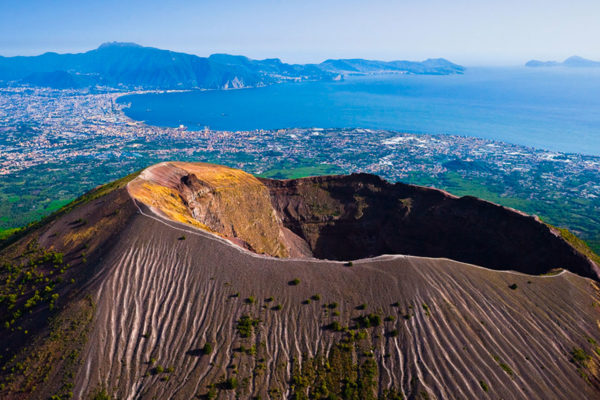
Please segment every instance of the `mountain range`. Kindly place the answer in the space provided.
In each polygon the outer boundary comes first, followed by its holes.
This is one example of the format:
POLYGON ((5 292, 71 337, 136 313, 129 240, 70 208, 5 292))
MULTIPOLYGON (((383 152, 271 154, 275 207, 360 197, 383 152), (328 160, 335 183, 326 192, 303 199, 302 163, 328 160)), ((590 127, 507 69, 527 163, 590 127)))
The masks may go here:
POLYGON ((584 252, 580 242, 532 216, 472 197, 457 197, 435 189, 385 181, 375 175, 361 174, 281 180, 258 178, 237 169, 202 163, 164 162, 95 189, 0 245, 0 397, 4 399, 196 399, 456 399, 592 399, 600 396, 600 266, 584 252))
POLYGON ((286 81, 327 80, 341 79, 346 74, 398 73, 421 74, 449 74, 462 73, 464 68, 443 59, 426 60, 422 62, 394 61, 390 62, 361 60, 329 60, 319 64, 287 64, 278 59, 253 60, 243 56, 216 54, 206 57, 142 46, 132 43, 104 43, 96 49, 84 53, 70 54, 47 53, 37 56, 0 57, 0 82, 7 84, 21 84, 57 88, 79 88, 99 86, 118 89, 155 89, 164 90, 187 89, 220 89, 262 86, 286 81))
POLYGON ((583 68, 596 68, 600 67, 600 62, 587 59, 577 56, 573 56, 566 59, 562 62, 552 61, 546 61, 532 60, 524 64, 528 67, 560 67, 583 68))

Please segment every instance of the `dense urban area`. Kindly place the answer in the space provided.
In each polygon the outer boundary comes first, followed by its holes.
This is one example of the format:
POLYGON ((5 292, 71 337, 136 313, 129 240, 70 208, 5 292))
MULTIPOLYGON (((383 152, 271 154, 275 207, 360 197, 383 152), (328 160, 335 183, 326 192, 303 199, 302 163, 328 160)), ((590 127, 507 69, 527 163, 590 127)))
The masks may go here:
POLYGON ((388 180, 439 187, 457 195, 472 195, 538 215, 546 222, 570 229, 588 242, 596 251, 600 250, 600 157, 559 153, 481 139, 459 136, 414 134, 381 130, 312 128, 232 132, 210 130, 192 131, 182 127, 169 128, 150 126, 126 117, 116 100, 123 92, 98 93, 85 90, 56 90, 19 87, 0 89, 0 230, 5 236, 15 229, 49 214, 90 189, 160 161, 173 160, 210 162, 234 166, 265 177, 286 178, 323 174, 366 172, 376 174, 388 180))

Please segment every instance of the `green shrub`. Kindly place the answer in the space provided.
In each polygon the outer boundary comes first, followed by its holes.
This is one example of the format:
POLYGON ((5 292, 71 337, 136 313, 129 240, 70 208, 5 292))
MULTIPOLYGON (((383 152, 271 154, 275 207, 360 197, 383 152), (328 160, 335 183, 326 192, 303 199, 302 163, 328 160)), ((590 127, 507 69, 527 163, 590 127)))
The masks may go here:
POLYGON ((371 313, 371 314, 360 316, 356 318, 354 318, 354 320, 359 328, 367 328, 376 327, 380 325, 381 325, 381 318, 379 315, 371 313))
POLYGON ((231 377, 225 380, 220 383, 220 387, 225 390, 233 390, 237 388, 238 386, 238 382, 236 378, 235 377, 231 377))
POLYGON ((501 362, 500 364, 499 362, 500 367, 508 374, 511 376, 515 375, 514 374, 514 373, 510 367, 506 364, 501 362))
POLYGON ((102 389, 96 391, 92 396, 92 400, 111 400, 111 398, 108 394, 106 390, 107 389, 102 388, 102 389))
POLYGON ((216 399, 217 395, 217 391, 213 384, 211 385, 205 397, 209 400, 211 400, 216 399))
POLYGON ((236 328, 241 337, 246 338, 251 336, 255 327, 257 327, 260 322, 260 319, 254 319, 248 315, 244 315, 238 320, 236 328))
POLYGON ((164 371, 164 367, 160 366, 162 365, 157 365, 154 369, 153 367, 152 373, 153 375, 157 374, 165 372, 164 371))
POLYGON ((287 285, 294 286, 295 286, 299 284, 300 282, 301 281, 297 278, 295 278, 287 283, 289 284, 287 285))
POLYGON ((338 332, 342 331, 343 329, 342 325, 337 321, 334 321, 324 327, 327 330, 338 332))
POLYGON ((593 338, 589 337, 587 337, 587 341, 591 344, 593 345, 597 345, 597 343, 593 338))
POLYGON ((480 380, 479 383, 482 389, 486 392, 490 391, 489 390, 489 386, 482 380, 480 380))
POLYGON ((495 355, 491 355, 494 359, 504 371, 512 377, 513 375, 514 377, 514 373, 510 367, 506 364, 500 360, 499 356, 495 355))
POLYGON ((321 298, 322 297, 318 294, 315 294, 311 296, 311 300, 315 301, 319 301, 321 298))
POLYGON ((583 349, 579 348, 574 348, 571 352, 572 359, 570 360, 575 363, 582 365, 592 357, 586 353, 583 349))
POLYGON ((514 284, 509 285, 509 288, 512 290, 516 290, 518 287, 516 283, 512 283, 514 284))
POLYGON ((206 342, 202 349, 202 353, 206 355, 208 355, 212 353, 213 348, 211 344, 212 343, 206 342))
POLYGON ((423 302, 422 307, 425 312, 426 316, 430 317, 430 311, 429 307, 425 302, 424 304, 423 302))

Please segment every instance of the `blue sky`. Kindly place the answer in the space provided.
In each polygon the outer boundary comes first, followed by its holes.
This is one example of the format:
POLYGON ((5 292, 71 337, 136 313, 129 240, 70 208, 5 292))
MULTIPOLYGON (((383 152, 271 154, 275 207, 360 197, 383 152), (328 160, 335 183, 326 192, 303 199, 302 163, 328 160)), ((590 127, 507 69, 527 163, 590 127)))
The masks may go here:
POLYGON ((191 0, 160 1, 90 0, 0 0, 0 55, 33 55, 47 51, 77 52, 91 49, 106 41, 130 41, 145 45, 203 55, 219 52, 242 54, 255 58, 279 57, 288 62, 317 62, 329 58, 354 57, 385 59, 422 59, 430 57, 444 57, 466 65, 501 65, 520 64, 532 58, 545 59, 563 59, 574 54, 600 60, 600 0, 413 0, 407 1, 355 0, 227 0, 213 1, 191 0))

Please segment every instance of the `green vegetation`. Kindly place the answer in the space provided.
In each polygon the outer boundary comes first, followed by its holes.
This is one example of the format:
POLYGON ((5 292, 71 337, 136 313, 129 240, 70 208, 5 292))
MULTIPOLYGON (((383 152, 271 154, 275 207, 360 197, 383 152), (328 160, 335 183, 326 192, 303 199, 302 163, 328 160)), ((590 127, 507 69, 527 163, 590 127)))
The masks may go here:
POLYGON ((247 338, 251 336, 253 332, 254 328, 255 328, 259 325, 260 321, 259 319, 255 319, 248 315, 243 315, 237 322, 236 328, 239 334, 243 338, 247 338))
POLYGON ((92 394, 92 400, 111 400, 111 398, 107 392, 105 388, 101 388, 103 389, 99 389, 93 393, 92 394))
POLYGON ((238 383, 237 378, 233 377, 231 377, 221 381, 218 385, 220 389, 227 390, 234 390, 238 387, 238 383))
POLYGON ((315 301, 319 301, 321 298, 319 294, 315 294, 311 296, 311 300, 315 301))
POLYGON ((64 262, 63 253, 43 249, 34 240, 29 242, 24 253, 18 258, 3 262, 0 266, 0 327, 13 331, 20 326, 20 322, 24 316, 28 315, 41 308, 47 307, 52 311, 58 306, 59 292, 72 284, 71 280, 64 280, 70 265, 64 262))
POLYGON ((344 329, 341 324, 337 321, 334 321, 324 327, 324 329, 333 331, 338 332, 340 332, 344 330, 344 329))
POLYGON ((353 319, 355 321, 358 328, 367 328, 376 327, 380 325, 381 325, 382 321, 380 316, 376 314, 371 313, 369 314, 360 316, 353 319))
POLYGON ((385 389, 379 399, 382 400, 404 400, 404 396, 402 394, 400 390, 397 390, 393 388, 389 389, 385 389))
MULTIPOLYGON (((305 358, 301 364, 294 360, 293 364, 291 384, 292 399, 300 399, 304 400, 313 399, 373 400, 377 399, 377 385, 378 369, 377 364, 372 357, 361 356, 365 351, 364 344, 360 344, 362 340, 350 335, 346 338, 333 346, 327 357, 319 355, 313 358, 305 358)), ((387 399, 396 399, 400 397, 391 397, 397 392, 393 391, 387 393, 387 399)))
POLYGON ((483 391, 484 390, 486 392, 490 391, 489 390, 489 386, 482 380, 480 380, 479 383, 483 391))
POLYGON ((244 300, 246 304, 255 304, 256 302, 256 300, 254 296, 250 296, 244 300))
POLYGON ((351 261, 349 261, 345 263, 344 266, 348 267, 352 267, 353 266, 353 262, 351 261))
POLYGON ((511 368, 506 364, 501 362, 499 365, 504 371, 512 377, 514 374, 511 368))
POLYGON ((359 305, 354 308, 357 310, 365 310, 367 307, 367 305, 363 303, 364 304, 359 305))
POLYGON ((20 230, 20 228, 11 228, 9 229, 0 229, 0 241, 4 240, 13 234, 20 230))
MULTIPOLYGON (((17 230, 0 242, 0 250, 19 239, 35 229, 46 224, 56 218, 67 213, 76 207, 94 200, 122 187, 139 175, 140 170, 124 177, 109 183, 103 185, 89 191, 73 201, 65 200, 61 203, 57 203, 53 205, 53 209, 47 208, 41 212, 38 211, 37 218, 44 217, 36 222, 32 222, 25 226, 17 230)), ((23 210, 24 215, 19 215, 20 219, 29 215, 23 210)), ((61 182, 61 185, 65 185, 67 182, 61 182)), ((4 214, 7 215, 15 215, 15 213, 4 214)), ((29 219, 35 219, 30 214, 29 219)), ((0 195, 2 192, 2 187, 0 187, 0 195)), ((9 185, 4 185, 5 189, 9 185)), ((81 183, 76 184, 81 186, 81 183)))
POLYGON ((510 285, 509 284, 509 288, 512 290, 516 290, 518 287, 519 286, 515 283, 514 283, 510 285))
POLYGON ((158 365, 152 370, 152 374, 159 374, 164 372, 164 367, 160 366, 162 365, 158 365))
POLYGON ((494 360, 495 360, 498 364, 506 373, 512 377, 514 376, 514 372, 513 371, 506 363, 502 362, 498 356, 497 355, 493 355, 494 360))
POLYGON ((256 347, 257 346, 253 345, 248 348, 247 348, 243 345, 241 345, 238 349, 234 349, 234 351, 236 351, 249 355, 253 356, 256 355, 257 352, 256 347))
POLYGON ((287 285, 293 286, 297 286, 300 282, 301 281, 297 278, 295 278, 287 283, 289 284, 287 285))
POLYGON ((591 359, 591 356, 584 351, 583 349, 579 348, 573 348, 571 352, 571 361, 581 366, 585 366, 586 362, 591 359))
POLYGON ((562 238, 583 254, 587 256, 600 266, 600 256, 596 253, 600 251, 600 241, 597 245, 595 252, 582 240, 576 236, 566 228, 558 228, 554 227, 559 231, 562 238))
POLYGON ((204 355, 208 355, 212 353, 213 349, 212 344, 208 342, 203 346, 202 351, 202 352, 204 355))
POLYGON ((430 310, 429 306, 425 303, 423 303, 422 306, 423 310, 424 310, 427 317, 430 317, 431 313, 430 315, 430 310))
POLYGON ((76 371, 80 365, 80 354, 85 345, 95 310, 94 304, 90 297, 73 302, 59 314, 51 318, 49 326, 49 334, 36 337, 33 342, 24 347, 8 361, 4 363, 0 380, 3 396, 9 393, 32 393, 52 376, 62 377, 52 385, 57 388, 53 395, 55 399, 67 399, 72 397, 73 381, 76 371), (5 370, 11 373, 5 374, 5 370))

